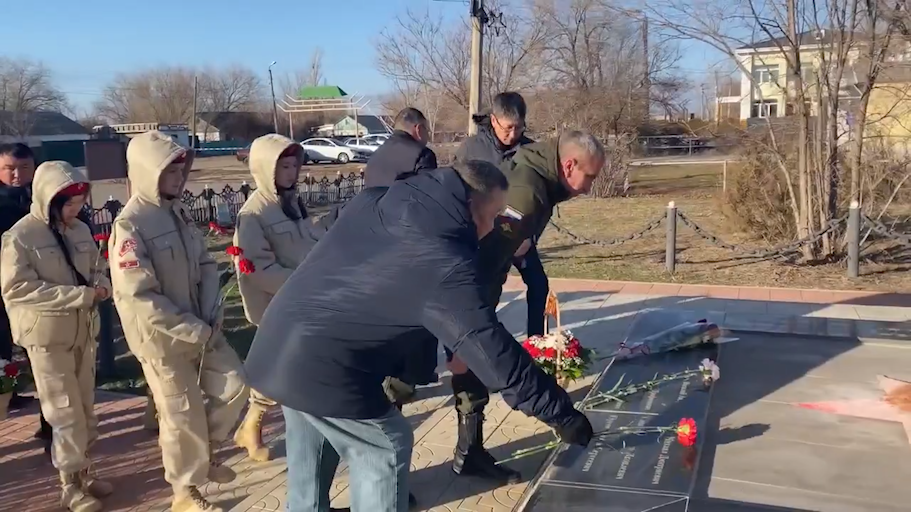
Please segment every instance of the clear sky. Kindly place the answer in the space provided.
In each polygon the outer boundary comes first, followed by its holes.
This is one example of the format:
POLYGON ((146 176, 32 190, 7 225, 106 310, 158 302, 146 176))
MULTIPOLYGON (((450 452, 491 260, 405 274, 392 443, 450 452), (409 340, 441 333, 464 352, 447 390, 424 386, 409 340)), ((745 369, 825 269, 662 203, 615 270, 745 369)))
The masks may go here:
MULTIPOLYGON (((45 0, 38 5, 30 1, 3 1, 4 32, 0 36, 0 54, 7 57, 24 57, 42 61, 53 70, 55 81, 79 109, 86 108, 98 99, 101 90, 116 74, 159 65, 218 66, 239 63, 265 75, 270 61, 277 61, 274 71, 277 76, 306 66, 313 49, 318 46, 324 50, 323 64, 326 83, 338 85, 350 93, 376 94, 388 91, 389 83, 376 71, 374 44, 383 28, 407 8, 429 9, 455 21, 468 15, 467 1, 401 0, 224 0, 156 1, 118 0, 45 0)), ((703 55, 693 55, 680 64, 683 69, 696 71, 705 69, 703 55)))

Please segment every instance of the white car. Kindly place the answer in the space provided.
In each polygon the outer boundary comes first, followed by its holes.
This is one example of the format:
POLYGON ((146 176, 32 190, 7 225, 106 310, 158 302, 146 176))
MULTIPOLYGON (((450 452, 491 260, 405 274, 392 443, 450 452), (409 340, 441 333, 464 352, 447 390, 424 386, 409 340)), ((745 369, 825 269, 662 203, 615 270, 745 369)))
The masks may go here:
POLYGON ((326 161, 344 164, 350 161, 360 159, 364 159, 368 156, 365 152, 346 146, 343 142, 328 138, 311 138, 300 143, 306 152, 308 161, 317 162, 326 161))
POLYGON ((382 134, 369 134, 363 137, 362 136, 362 140, 370 143, 375 143, 378 145, 382 145, 391 135, 387 133, 382 134))
POLYGON ((349 138, 344 141, 345 145, 353 149, 361 151, 372 154, 379 147, 381 143, 361 138, 349 138))

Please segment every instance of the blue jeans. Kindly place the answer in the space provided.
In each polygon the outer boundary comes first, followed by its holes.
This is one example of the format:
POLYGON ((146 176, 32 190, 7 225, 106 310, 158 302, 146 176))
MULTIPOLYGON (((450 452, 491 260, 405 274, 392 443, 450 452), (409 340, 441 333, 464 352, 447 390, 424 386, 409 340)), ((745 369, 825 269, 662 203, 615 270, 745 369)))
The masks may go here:
POLYGON ((375 419, 359 420, 318 417, 283 406, 282 410, 285 420, 288 476, 287 487, 287 512, 328 512, 330 507, 329 492, 340 458, 347 462, 349 470, 349 494, 352 512, 408 512, 408 480, 413 441, 413 433, 409 424, 400 411, 393 407, 385 416, 375 419))

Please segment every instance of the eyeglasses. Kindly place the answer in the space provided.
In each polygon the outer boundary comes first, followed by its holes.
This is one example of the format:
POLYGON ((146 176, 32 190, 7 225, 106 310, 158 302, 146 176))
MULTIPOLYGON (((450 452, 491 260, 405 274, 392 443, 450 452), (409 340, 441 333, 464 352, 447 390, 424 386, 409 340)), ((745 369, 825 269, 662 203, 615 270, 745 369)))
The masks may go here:
POLYGON ((497 117, 492 115, 491 120, 502 130, 508 133, 520 133, 524 132, 525 128, 525 124, 522 120, 512 124, 505 124, 500 121, 497 117))

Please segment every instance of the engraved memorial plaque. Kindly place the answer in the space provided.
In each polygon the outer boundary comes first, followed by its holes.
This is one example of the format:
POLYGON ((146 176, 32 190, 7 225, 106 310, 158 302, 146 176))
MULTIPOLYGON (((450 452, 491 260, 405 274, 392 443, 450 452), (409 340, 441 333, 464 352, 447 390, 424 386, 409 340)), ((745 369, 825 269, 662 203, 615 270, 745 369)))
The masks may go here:
POLYGON ((648 495, 623 491, 600 489, 577 488, 547 484, 543 484, 531 498, 522 510, 537 512, 646 512, 686 512, 688 498, 679 496, 648 495))
MULTIPOLYGON (((626 398, 621 402, 604 402, 585 411, 595 431, 613 431, 624 428, 675 426, 681 418, 692 418, 696 421, 699 433, 695 447, 682 446, 674 433, 658 434, 619 433, 597 437, 588 447, 568 446, 557 453, 539 475, 534 486, 527 491, 524 510, 533 511, 553 510, 586 512, 593 511, 637 512, 646 510, 663 511, 684 511, 695 480, 699 451, 703 440, 711 393, 704 385, 701 376, 697 374, 683 379, 664 382, 654 389, 637 393, 626 398)), ((703 359, 717 360, 718 346, 708 345, 701 347, 639 357, 612 363, 593 387, 598 391, 609 392, 620 381, 620 389, 627 385, 643 383, 662 376, 688 370, 697 370, 703 359)), ((646 327, 660 330, 660 322, 651 322, 646 327)), ((669 316, 666 323, 677 322, 677 318, 669 316)))

